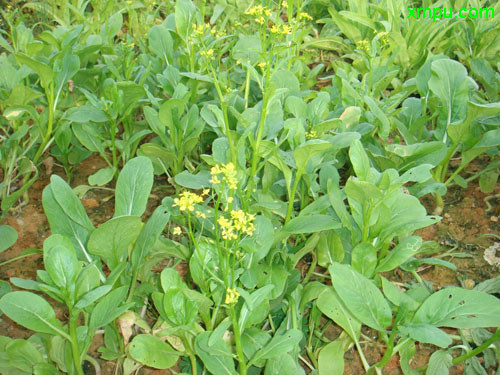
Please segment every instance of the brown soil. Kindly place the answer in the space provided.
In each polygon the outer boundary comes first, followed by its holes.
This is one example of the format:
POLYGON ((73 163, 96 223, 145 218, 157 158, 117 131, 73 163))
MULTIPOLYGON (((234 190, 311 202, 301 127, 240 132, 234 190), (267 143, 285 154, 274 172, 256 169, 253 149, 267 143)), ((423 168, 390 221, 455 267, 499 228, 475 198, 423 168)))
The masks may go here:
MULTIPOLYGON (((464 285, 464 280, 469 286, 497 276, 498 269, 488 264, 483 257, 484 250, 499 240, 485 235, 489 233, 500 235, 500 209, 497 200, 490 200, 491 210, 487 212, 487 206, 484 200, 487 195, 482 193, 476 184, 472 184, 466 189, 454 188, 450 190, 445 198, 445 205, 442 222, 419 231, 424 240, 434 240, 441 244, 448 255, 443 258, 457 265, 457 270, 453 271, 443 267, 428 266, 420 268, 419 273, 424 280, 432 281, 434 289, 449 285, 464 285)), ((42 170, 41 176, 30 190, 30 203, 23 208, 13 210, 1 223, 11 225, 19 234, 19 239, 13 247, 0 255, 0 262, 13 258, 28 248, 42 248, 44 240, 50 233, 41 202, 42 191, 50 183, 49 178, 42 170)), ((90 190, 83 198, 82 202, 91 220, 96 226, 112 217, 114 202, 108 190, 90 190)), ((35 279, 37 269, 43 269, 42 257, 38 254, 22 260, 14 262, 0 268, 0 279, 7 280, 12 277, 35 279)), ((81 163, 72 178, 71 186, 86 185, 88 176, 104 166, 104 162, 98 157, 94 156, 81 163)), ((2 316, 0 324, 0 334, 15 338, 28 338, 32 333, 2 316)), ((358 354, 352 349, 345 354, 346 364, 345 375, 364 373, 358 354)), ((381 360, 385 348, 374 341, 363 343, 363 348, 369 364, 381 360)), ((415 368, 426 364, 435 347, 417 344, 417 352, 411 365, 415 368)), ((396 355, 387 365, 383 373, 389 375, 400 375, 399 359, 396 355)), ((114 374, 114 363, 102 362, 102 375, 114 374)), ((337 327, 332 326, 324 333, 327 338, 334 339, 340 332, 337 327)), ((172 374, 169 370, 158 371, 145 369, 143 374, 160 375, 172 374)), ((54 302, 54 307, 59 318, 64 319, 65 309, 54 302)), ((147 216, 157 204, 160 198, 155 197, 148 207, 147 216)), ((93 354, 98 357, 96 350, 103 338, 97 337, 92 349, 93 354)), ((433 209, 431 200, 426 198, 422 200, 430 213, 433 209)), ((463 374, 463 368, 458 366, 452 369, 451 374, 463 374)), ((398 274, 392 275, 400 281, 409 280, 407 275, 398 274)), ((64 174, 61 168, 54 166, 53 172, 64 178, 64 174)), ((187 271, 186 265, 181 263, 177 268, 182 275, 187 271)), ((367 331, 366 335, 373 338, 373 332, 367 331)), ((500 193, 499 186, 493 194, 500 193)))

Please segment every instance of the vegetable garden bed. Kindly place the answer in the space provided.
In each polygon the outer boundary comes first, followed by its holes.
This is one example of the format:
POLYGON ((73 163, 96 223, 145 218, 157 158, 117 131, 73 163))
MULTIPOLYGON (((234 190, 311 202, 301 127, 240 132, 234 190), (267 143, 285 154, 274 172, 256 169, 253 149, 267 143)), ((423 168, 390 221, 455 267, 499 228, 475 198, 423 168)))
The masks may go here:
POLYGON ((500 335, 500 235, 499 176, 500 115, 499 86, 500 24, 497 19, 410 19, 406 14, 413 2, 396 5, 391 1, 190 1, 73 1, 25 2, 7 5, 1 12, 0 59, 0 280, 0 374, 300 374, 499 374, 500 335))

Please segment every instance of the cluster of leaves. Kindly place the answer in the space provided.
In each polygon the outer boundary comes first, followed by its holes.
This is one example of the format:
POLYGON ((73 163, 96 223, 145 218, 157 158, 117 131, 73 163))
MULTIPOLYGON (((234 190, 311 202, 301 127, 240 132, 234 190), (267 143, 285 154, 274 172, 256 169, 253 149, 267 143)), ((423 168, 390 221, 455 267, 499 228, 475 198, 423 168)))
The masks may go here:
MULTIPOLYGON (((38 177, 40 164, 50 156, 64 168, 68 182, 54 175, 42 198, 52 235, 46 239, 42 251, 45 270, 38 270, 36 281, 11 278, 11 285, 38 292, 12 291, 9 283, 1 283, 0 311, 13 320, 37 333, 28 340, 0 339, 0 371, 16 374, 83 373, 82 362, 99 363, 87 354, 95 334, 104 334, 101 359, 115 361, 125 375, 135 373, 142 365, 166 370, 183 358, 183 372, 195 374, 304 374, 303 365, 320 374, 343 373, 345 352, 355 346, 367 373, 380 373, 392 357, 398 354, 404 374, 443 374, 453 365, 466 361, 468 374, 479 374, 495 364, 500 336, 484 328, 497 327, 500 307, 498 279, 476 285, 475 290, 445 288, 436 292, 417 275, 421 264, 454 268, 454 264, 429 256, 440 250, 433 242, 425 242, 413 233, 441 219, 427 214, 418 197, 434 193, 439 215, 447 187, 479 178, 483 189, 490 192, 498 177, 499 118, 497 49, 498 20, 406 20, 404 10, 390 1, 265 1, 261 4, 179 0, 175 4, 133 1, 67 1, 63 6, 43 7, 36 1, 23 6, 48 20, 39 34, 27 27, 17 8, 1 12, 8 27, 0 38, 0 110, 0 164, 4 178, 0 186, 2 217, 22 198, 26 202, 28 189, 38 177), (115 181, 115 216, 95 229, 69 182, 74 168, 94 153, 108 165, 88 178, 89 185, 77 187, 80 194, 115 181), (176 189, 142 222, 155 176, 167 175, 176 189), (368 363, 360 343, 363 325, 377 332, 386 353, 378 363, 368 363), (410 368, 416 341, 438 346, 426 368, 410 368), (465 178, 460 175, 467 165, 484 152, 493 160, 482 173, 465 178), (169 265, 159 274, 153 271, 165 258, 188 264, 185 278, 169 265), (397 268, 416 278, 399 289, 387 274, 397 268), (67 319, 59 318, 40 292, 66 307, 67 319), (333 342, 322 335, 332 321, 343 331, 333 342), (319 75, 332 68, 331 85, 319 90, 319 75), (316 64, 319 50, 333 62, 316 64), (450 161, 458 155, 461 163, 450 173, 450 161), (310 262, 307 273, 301 274, 296 266, 310 262), (474 356, 483 352, 483 364, 474 356)), ((0 226, 0 252, 11 246, 18 236, 9 226, 0 226)))

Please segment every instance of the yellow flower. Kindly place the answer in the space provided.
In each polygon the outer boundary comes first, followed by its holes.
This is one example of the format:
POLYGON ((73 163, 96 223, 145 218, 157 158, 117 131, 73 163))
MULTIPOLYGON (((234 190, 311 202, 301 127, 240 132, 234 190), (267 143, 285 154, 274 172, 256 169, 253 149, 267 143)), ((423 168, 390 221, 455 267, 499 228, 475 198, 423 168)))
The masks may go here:
POLYGON ((232 203, 234 199, 233 197, 228 197, 227 200, 228 203, 232 203))
POLYGON ((262 62, 257 65, 261 68, 263 68, 268 64, 266 62, 262 62))
POLYGON ((173 230, 173 234, 176 235, 181 235, 182 233, 182 231, 180 227, 175 227, 173 230))
POLYGON ((282 29, 281 34, 290 34, 292 30, 290 26, 286 25, 282 25, 282 29))
POLYGON ((204 25, 200 25, 198 26, 195 24, 192 25, 192 26, 194 34, 199 36, 204 35, 205 28, 204 25))
POLYGON ((203 198, 200 196, 194 193, 188 192, 184 192, 180 194, 180 198, 175 198, 174 201, 174 206, 178 206, 180 211, 185 211, 187 210, 191 212, 194 211, 194 204, 201 203, 203 202, 203 198))
POLYGON ((273 25, 270 30, 271 32, 272 33, 276 33, 274 34, 280 33, 280 29, 279 25, 273 25))
POLYGON ((258 5, 251 8, 245 12, 246 15, 250 15, 254 16, 255 15, 259 15, 263 14, 263 13, 265 9, 262 5, 258 5))
POLYGON ((318 137, 317 136, 317 132, 315 130, 311 130, 311 131, 306 133, 306 138, 310 139, 318 137))
POLYGON ((273 14, 272 13, 269 9, 265 9, 264 12, 264 14, 268 17, 269 17, 273 14))
POLYGON ((208 196, 210 192, 210 189, 206 188, 207 189, 203 189, 202 196, 208 196))
POLYGON ((196 217, 204 219, 206 218, 206 216, 203 212, 199 211, 196 211, 195 213, 196 217))
POLYGON ((283 0, 282 3, 282 7, 286 9, 288 8, 288 4, 286 0, 283 0))
POLYGON ((231 217, 233 221, 233 225, 234 229, 241 231, 246 234, 250 236, 252 235, 255 229, 254 224, 252 223, 255 218, 255 215, 248 214, 241 210, 231 210, 231 217))
POLYGON ((208 181, 212 184, 219 184, 221 182, 218 178, 217 176, 212 176, 210 180, 208 181))
POLYGON ((241 295, 237 292, 236 288, 228 288, 226 292, 226 296, 225 301, 226 304, 233 304, 237 303, 238 299, 238 297, 241 295))
POLYGON ((260 25, 264 24, 265 20, 263 16, 262 16, 255 18, 255 22, 259 23, 260 25))
POLYGON ((211 49, 209 49, 205 51, 201 51, 200 54, 202 56, 204 56, 212 60, 214 60, 213 53, 214 55, 214 50, 210 48, 211 49))
POLYGON ((299 12, 299 19, 311 20, 313 19, 309 14, 305 12, 301 12, 300 14, 299 12))
POLYGON ((388 32, 380 32, 376 34, 376 35, 382 43, 383 44, 389 44, 388 32))
POLYGON ((221 235, 223 239, 228 240, 237 239, 237 235, 234 231, 234 229, 232 221, 227 219, 223 217, 222 217, 218 219, 218 223, 221 228, 221 235))
POLYGON ((369 42, 366 40, 356 41, 356 46, 357 48, 366 52, 369 52, 370 50, 369 42))
POLYGON ((231 162, 221 166, 217 165, 211 168, 211 172, 212 177, 210 181, 213 184, 219 184, 220 180, 218 179, 218 175, 223 174, 223 181, 228 184, 230 189, 237 189, 237 183, 235 165, 231 162))

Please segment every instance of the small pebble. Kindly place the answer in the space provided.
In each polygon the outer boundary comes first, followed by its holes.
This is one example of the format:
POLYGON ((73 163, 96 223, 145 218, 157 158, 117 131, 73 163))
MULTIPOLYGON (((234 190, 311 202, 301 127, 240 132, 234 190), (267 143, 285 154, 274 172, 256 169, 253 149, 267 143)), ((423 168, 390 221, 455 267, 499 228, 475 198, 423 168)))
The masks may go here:
POLYGON ((498 216, 491 216, 490 219, 491 221, 496 223, 497 221, 498 223, 498 216))

